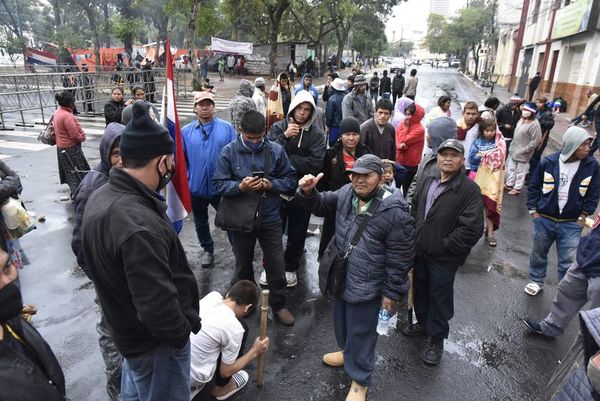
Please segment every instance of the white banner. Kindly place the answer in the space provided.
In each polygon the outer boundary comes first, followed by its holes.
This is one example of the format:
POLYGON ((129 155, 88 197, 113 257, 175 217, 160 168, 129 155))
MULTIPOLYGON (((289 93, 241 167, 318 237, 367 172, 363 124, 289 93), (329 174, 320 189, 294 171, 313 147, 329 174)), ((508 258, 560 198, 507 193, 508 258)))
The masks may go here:
POLYGON ((245 42, 238 42, 226 40, 214 37, 211 37, 211 43, 212 51, 217 52, 240 54, 249 55, 253 53, 253 43, 245 42))

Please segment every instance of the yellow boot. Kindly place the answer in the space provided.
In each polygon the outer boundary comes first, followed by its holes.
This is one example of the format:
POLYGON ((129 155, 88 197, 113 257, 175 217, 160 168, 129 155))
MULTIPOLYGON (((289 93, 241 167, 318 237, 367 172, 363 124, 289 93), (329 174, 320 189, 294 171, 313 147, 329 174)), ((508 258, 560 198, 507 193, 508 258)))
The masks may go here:
POLYGON ((326 354, 323 357, 323 362, 327 365, 331 367, 343 367, 344 365, 344 358, 343 351, 337 351, 339 352, 334 352, 326 354))
POLYGON ((366 395, 368 388, 368 387, 360 385, 354 381, 353 381, 349 392, 346 398, 346 401, 365 401, 366 399, 366 395))

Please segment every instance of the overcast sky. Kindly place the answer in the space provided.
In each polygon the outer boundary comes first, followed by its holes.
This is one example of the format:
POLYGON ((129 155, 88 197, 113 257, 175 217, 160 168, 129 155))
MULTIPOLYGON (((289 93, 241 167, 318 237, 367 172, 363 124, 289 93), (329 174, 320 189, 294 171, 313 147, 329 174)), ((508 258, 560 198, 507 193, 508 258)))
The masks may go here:
MULTIPOLYGON (((430 6, 430 0, 409 0, 399 5, 394 8, 392 16, 388 19, 385 31, 389 42, 393 39, 393 31, 395 31, 395 40, 398 41, 401 37, 405 40, 417 40, 426 34, 427 26, 427 22, 430 6)), ((510 15, 512 19, 517 18, 517 22, 519 15, 518 4, 523 2, 516 0, 501 0, 501 11, 499 15, 507 17, 507 9, 511 11, 510 15)), ((453 15, 458 9, 466 6, 467 0, 449 0, 450 15, 453 15)))

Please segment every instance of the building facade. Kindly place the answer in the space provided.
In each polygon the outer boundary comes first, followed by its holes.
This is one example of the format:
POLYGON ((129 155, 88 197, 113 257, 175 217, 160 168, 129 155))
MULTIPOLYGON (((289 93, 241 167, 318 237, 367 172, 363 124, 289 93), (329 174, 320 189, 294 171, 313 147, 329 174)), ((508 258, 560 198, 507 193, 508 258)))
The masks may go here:
POLYGON ((500 36, 496 64, 496 73, 508 76, 508 90, 529 97, 528 82, 540 71, 541 82, 534 96, 545 96, 549 98, 563 97, 567 102, 569 114, 580 113, 587 103, 587 92, 590 88, 596 93, 600 93, 600 21, 598 17, 600 12, 600 0, 524 0, 522 18, 517 32, 506 32, 500 36), (509 57, 511 45, 515 49, 513 57, 509 57))

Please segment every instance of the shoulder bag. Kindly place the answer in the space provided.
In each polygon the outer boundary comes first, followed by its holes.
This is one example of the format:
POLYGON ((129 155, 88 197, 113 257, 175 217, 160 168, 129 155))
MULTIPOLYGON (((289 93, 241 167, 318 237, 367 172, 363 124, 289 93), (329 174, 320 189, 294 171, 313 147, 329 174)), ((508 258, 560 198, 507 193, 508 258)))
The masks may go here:
POLYGON ((339 250, 335 242, 335 235, 330 241, 319 262, 319 286, 322 294, 340 295, 344 292, 345 286, 347 263, 351 253, 358 243, 363 233, 383 198, 384 189, 380 188, 365 214, 351 241, 343 252, 339 250))
MULTIPOLYGON (((224 230, 245 233, 250 233, 260 228, 262 219, 261 210, 262 203, 266 197, 266 192, 249 191, 243 192, 233 196, 223 196, 220 202, 215 219, 215 225, 224 230)), ((265 147, 264 165, 263 165, 266 178, 270 170, 271 152, 271 147, 265 147)))
POLYGON ((41 131, 37 138, 37 140, 45 144, 53 146, 56 145, 56 138, 54 129, 53 124, 53 116, 52 116, 46 127, 41 131))

